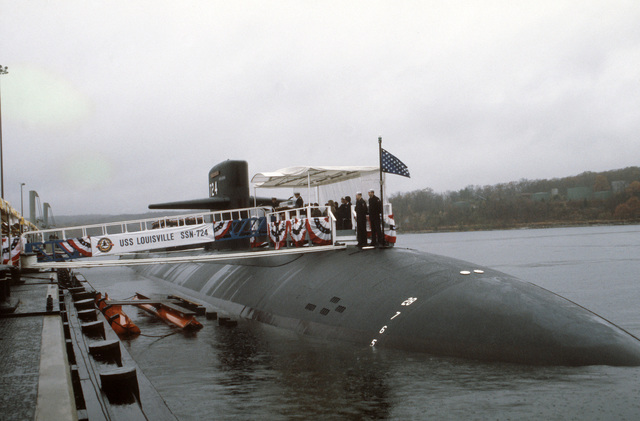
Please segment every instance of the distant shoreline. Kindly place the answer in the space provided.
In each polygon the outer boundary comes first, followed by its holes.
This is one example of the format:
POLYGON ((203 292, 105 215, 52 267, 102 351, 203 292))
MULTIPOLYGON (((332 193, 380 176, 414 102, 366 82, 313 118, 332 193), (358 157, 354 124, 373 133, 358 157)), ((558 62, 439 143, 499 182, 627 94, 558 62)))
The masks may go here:
POLYGON ((527 223, 520 223, 506 224, 498 226, 482 225, 475 225, 445 226, 434 229, 417 230, 411 231, 406 231, 399 229, 399 233, 406 234, 433 233, 458 232, 487 231, 526 229, 538 229, 553 228, 576 227, 599 226, 638 225, 640 221, 599 220, 590 220, 588 221, 558 221, 527 223))

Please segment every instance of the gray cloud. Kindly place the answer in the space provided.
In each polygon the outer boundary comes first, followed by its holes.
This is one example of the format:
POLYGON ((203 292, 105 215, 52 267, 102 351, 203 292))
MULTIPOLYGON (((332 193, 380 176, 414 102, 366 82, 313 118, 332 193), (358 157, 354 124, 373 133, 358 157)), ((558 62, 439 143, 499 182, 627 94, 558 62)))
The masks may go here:
POLYGON ((222 159, 247 159, 252 173, 296 165, 376 165, 378 135, 383 135, 385 147, 409 165, 413 178, 388 177, 389 192, 431 187, 437 191, 530 178, 545 178, 638 165, 640 36, 640 3, 623 0, 610 2, 549 1, 531 2, 369 2, 161 2, 18 2, 0 1, 0 63, 9 66, 10 75, 1 76, 6 198, 18 205, 20 181, 53 205, 54 214, 144 211, 148 203, 206 197, 208 169, 222 159))

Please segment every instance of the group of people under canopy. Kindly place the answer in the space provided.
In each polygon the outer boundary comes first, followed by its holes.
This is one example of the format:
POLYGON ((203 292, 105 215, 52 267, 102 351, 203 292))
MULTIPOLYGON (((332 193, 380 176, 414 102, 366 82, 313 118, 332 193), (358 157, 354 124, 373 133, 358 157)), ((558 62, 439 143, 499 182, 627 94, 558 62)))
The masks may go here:
MULTIPOLYGON (((361 184, 366 177, 378 176, 380 167, 340 167, 336 166, 326 167, 309 167, 291 167, 272 172, 257 174, 251 179, 256 188, 274 188, 291 187, 295 189, 305 187, 310 191, 314 187, 334 185, 347 181, 360 180, 361 184)), ((384 245, 384 237, 382 233, 382 202, 375 194, 374 190, 370 189, 368 193, 368 204, 359 191, 356 195, 356 202, 352 205, 350 196, 344 196, 341 200, 340 206, 332 200, 326 201, 324 213, 320 209, 317 203, 313 204, 311 217, 327 216, 329 208, 336 219, 336 229, 353 229, 351 209, 355 205, 357 240, 360 247, 368 245, 384 245), (367 245, 367 215, 371 226, 371 242, 367 245)), ((292 209, 303 208, 305 204, 298 190, 294 190, 295 202, 285 209, 292 209)), ((285 210, 277 205, 277 200, 272 200, 275 210, 285 210)))
MULTIPOLYGON (((357 242, 358 247, 384 245, 384 238, 381 227, 382 219, 382 204, 379 198, 375 194, 374 188, 368 191, 369 198, 367 203, 363 197, 361 192, 356 192, 356 201, 355 205, 357 242), (371 228, 371 242, 367 244, 367 216, 369 216, 369 221, 371 228)), ((324 213, 321 211, 318 203, 312 203, 311 217, 317 217, 328 216, 330 211, 336 219, 336 230, 349 230, 353 229, 352 218, 352 208, 351 197, 347 195, 341 198, 341 203, 339 207, 335 201, 329 200, 325 205, 324 213)), ((305 206, 304 201, 299 192, 294 193, 295 201, 292 206, 281 206, 276 197, 272 198, 272 206, 274 211, 301 209, 305 206)))
MULTIPOLYGON (((340 206, 335 200, 330 200, 324 204, 324 209, 323 211, 318 203, 312 203, 311 217, 316 217, 329 216, 329 210, 336 219, 337 230, 352 229, 351 205, 352 206, 350 195, 341 198, 341 202, 340 206)), ((289 206, 283 206, 276 197, 272 198, 272 207, 274 212, 287 210, 302 209, 305 207, 304 201, 299 192, 295 192, 294 195, 295 199, 294 203, 289 206)))

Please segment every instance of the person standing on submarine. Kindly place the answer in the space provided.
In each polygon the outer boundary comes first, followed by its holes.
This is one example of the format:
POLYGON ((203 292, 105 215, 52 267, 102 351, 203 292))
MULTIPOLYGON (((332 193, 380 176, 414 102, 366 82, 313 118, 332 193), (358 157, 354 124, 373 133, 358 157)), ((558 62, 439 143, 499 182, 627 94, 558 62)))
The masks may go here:
POLYGON ((375 247, 378 243, 381 247, 385 245, 384 237, 383 237, 381 229, 381 219, 382 207, 380 199, 375 195, 375 191, 371 188, 368 192, 369 198, 369 219, 371 226, 371 241, 370 245, 375 247))
POLYGON ((367 220, 367 205, 365 201, 362 197, 362 193, 357 191, 356 196, 356 201, 355 205, 356 219, 357 245, 359 247, 363 247, 367 245, 367 232, 366 228, 367 220))

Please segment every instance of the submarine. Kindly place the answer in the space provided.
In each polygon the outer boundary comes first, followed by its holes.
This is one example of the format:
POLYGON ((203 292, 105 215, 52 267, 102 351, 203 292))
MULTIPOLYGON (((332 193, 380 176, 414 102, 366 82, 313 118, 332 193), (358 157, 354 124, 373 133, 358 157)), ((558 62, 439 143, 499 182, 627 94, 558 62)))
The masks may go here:
MULTIPOLYGON (((587 365, 640 366, 640 340, 620 327, 575 303, 539 286, 487 267, 456 259, 400 247, 364 249, 346 244, 311 253, 265 253, 258 250, 253 258, 234 258, 234 250, 248 246, 248 239, 239 239, 192 250, 168 250, 140 252, 130 258, 161 258, 165 256, 204 256, 210 254, 229 255, 226 260, 131 266, 144 277, 164 281, 234 316, 267 324, 332 341, 342 341, 373 348, 394 348, 440 356, 531 365, 583 366, 587 365)), ((267 205, 267 199, 250 196, 247 162, 228 160, 213 167, 209 173, 209 198, 188 201, 151 204, 150 209, 198 209, 221 210, 267 205)), ((312 181, 308 171, 298 179, 312 181)))

